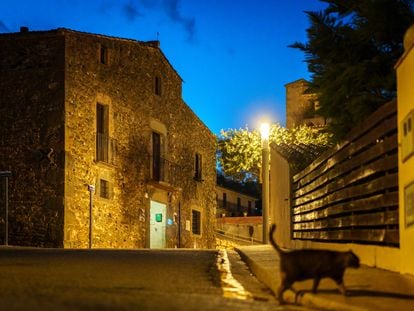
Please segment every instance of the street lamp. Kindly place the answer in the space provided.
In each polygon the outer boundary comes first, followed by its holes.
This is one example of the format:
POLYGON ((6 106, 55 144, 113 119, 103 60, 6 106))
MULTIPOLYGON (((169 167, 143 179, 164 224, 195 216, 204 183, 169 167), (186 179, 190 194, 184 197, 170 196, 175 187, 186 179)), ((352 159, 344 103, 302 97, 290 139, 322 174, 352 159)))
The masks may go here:
POLYGON ((11 172, 9 171, 0 171, 0 176, 1 178, 5 178, 5 234, 4 243, 7 247, 8 243, 8 241, 9 227, 8 229, 9 223, 9 215, 8 217, 9 208, 8 203, 9 205, 8 199, 9 201, 8 194, 8 183, 9 179, 11 176, 11 172))
POLYGON ((270 127, 268 123, 262 123, 260 129, 261 133, 262 149, 262 207, 263 229, 263 244, 268 244, 269 240, 268 238, 269 216, 269 156, 270 152, 269 147, 269 135, 270 127))
POLYGON ((93 194, 95 190, 95 186, 91 184, 88 185, 88 190, 90 195, 89 210, 89 244, 88 242, 89 249, 92 249, 93 243, 93 194))

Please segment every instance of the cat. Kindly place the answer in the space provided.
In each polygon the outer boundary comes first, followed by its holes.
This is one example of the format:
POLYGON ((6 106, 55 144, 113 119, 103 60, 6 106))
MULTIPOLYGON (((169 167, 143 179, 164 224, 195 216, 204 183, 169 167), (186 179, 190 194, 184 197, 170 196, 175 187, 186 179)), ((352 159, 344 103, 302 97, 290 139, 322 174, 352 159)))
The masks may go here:
POLYGON ((293 290, 292 286, 294 282, 309 279, 313 279, 313 285, 312 292, 316 294, 319 283, 322 278, 330 278, 334 280, 338 286, 340 292, 346 296, 346 290, 343 279, 344 273, 347 267, 355 268, 359 268, 360 264, 360 260, 351 250, 346 252, 327 250, 306 249, 290 250, 282 250, 275 242, 273 235, 276 229, 276 225, 272 224, 269 234, 269 239, 272 245, 280 255, 280 262, 281 284, 277 293, 279 302, 283 305, 283 293, 289 288, 293 290))

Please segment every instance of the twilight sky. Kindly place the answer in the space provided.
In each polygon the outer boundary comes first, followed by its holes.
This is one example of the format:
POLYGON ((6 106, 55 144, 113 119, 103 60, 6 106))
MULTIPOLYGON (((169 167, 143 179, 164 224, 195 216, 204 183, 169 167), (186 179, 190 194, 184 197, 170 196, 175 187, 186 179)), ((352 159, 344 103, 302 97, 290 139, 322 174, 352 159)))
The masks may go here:
POLYGON ((183 99, 208 127, 217 135, 221 129, 238 128, 248 125, 250 129, 257 127, 258 120, 267 116, 272 122, 285 123, 285 84, 301 78, 309 78, 303 53, 287 46, 296 41, 304 42, 306 38, 306 28, 310 25, 304 12, 323 9, 324 4, 317 0, 19 0, 0 0, 0 32, 17 32, 21 26, 27 26, 31 30, 47 30, 62 27, 76 30, 144 41, 160 39, 161 49, 183 79, 183 99))

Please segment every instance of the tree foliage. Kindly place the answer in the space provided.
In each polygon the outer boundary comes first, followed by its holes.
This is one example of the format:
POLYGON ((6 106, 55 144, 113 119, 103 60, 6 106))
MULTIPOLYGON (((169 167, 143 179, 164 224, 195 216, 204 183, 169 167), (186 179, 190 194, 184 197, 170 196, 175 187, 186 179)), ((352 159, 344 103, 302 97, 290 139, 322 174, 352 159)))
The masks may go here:
POLYGON ((252 179, 240 181, 241 180, 236 180, 230 177, 226 176, 223 172, 219 171, 218 173, 217 171, 217 185, 219 185, 226 188, 258 198, 260 197, 261 193, 261 189, 257 181, 252 179))
MULTIPOLYGON (((260 133, 256 130, 251 131, 247 127, 239 129, 230 129, 226 131, 222 130, 218 138, 218 145, 217 156, 220 168, 226 176, 230 176, 236 180, 246 181, 258 178, 260 173, 262 154, 261 140, 260 133)), ((277 124, 273 124, 270 129, 269 138, 269 143, 278 146, 312 146, 313 149, 324 150, 330 146, 330 134, 320 132, 316 129, 306 126, 302 126, 289 130, 277 124)), ((303 156, 308 158, 308 154, 303 156)))
POLYGON ((332 120, 331 130, 337 140, 341 138, 357 123, 361 121, 380 106, 395 97, 396 89, 396 83, 394 65, 403 52, 402 42, 404 33, 414 21, 413 0, 320 0, 328 4, 326 8, 319 12, 306 12, 310 21, 310 25, 307 31, 308 42, 304 43, 294 43, 291 47, 299 49, 305 53, 305 57, 311 77, 309 92, 317 94, 320 107, 319 113, 332 120))

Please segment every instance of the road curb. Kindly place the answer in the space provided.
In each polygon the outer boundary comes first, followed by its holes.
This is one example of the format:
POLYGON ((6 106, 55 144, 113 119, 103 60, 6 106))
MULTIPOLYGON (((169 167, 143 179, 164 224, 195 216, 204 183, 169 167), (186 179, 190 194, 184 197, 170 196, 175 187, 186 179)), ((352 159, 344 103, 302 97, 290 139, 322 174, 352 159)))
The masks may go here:
MULTIPOLYGON (((284 294, 284 299, 287 303, 292 304, 296 304, 311 308, 314 308, 324 310, 349 311, 367 311, 367 309, 353 306, 323 298, 313 294, 309 293, 304 293, 296 295, 292 290, 287 290, 284 294)), ((235 249, 246 263, 257 278, 267 286, 276 294, 279 286, 279 281, 278 277, 271 274, 268 269, 265 268, 251 258, 239 248, 235 248, 235 249)))

